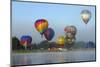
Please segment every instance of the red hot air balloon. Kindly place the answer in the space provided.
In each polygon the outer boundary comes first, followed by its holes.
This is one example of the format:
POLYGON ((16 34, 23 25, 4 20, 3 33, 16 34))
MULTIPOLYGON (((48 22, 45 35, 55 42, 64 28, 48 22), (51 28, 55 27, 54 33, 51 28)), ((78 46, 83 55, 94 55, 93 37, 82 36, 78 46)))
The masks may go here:
POLYGON ((36 29, 42 36, 43 34, 48 27, 48 21, 44 19, 38 19, 37 21, 36 19, 35 26, 36 29))
POLYGON ((52 28, 48 28, 44 33, 45 38, 49 41, 52 40, 53 36, 54 38, 55 33, 53 29, 52 28))

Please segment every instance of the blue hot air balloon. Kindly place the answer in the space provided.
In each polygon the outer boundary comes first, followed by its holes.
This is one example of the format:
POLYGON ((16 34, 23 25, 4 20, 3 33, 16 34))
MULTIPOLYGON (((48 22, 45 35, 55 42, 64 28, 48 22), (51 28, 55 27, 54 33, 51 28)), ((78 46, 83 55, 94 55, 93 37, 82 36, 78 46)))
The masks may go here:
POLYGON ((32 37, 28 35, 23 35, 20 40, 21 45, 26 46, 29 44, 31 44, 32 40, 32 37))
POLYGON ((44 33, 45 38, 49 41, 52 40, 53 36, 54 38, 55 33, 53 29, 52 28, 48 28, 44 33))

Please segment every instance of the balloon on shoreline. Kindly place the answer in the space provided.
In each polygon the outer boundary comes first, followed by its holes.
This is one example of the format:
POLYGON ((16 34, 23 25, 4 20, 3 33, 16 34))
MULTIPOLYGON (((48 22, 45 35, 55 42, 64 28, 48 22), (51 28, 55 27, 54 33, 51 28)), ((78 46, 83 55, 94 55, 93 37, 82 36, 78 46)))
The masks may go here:
POLYGON ((27 35, 23 35, 20 39, 20 44, 24 46, 26 46, 30 44, 31 44, 32 40, 32 37, 27 35))
POLYGON ((74 43, 76 39, 75 37, 77 32, 77 28, 76 27, 72 25, 73 26, 66 26, 64 30, 65 32, 65 45, 67 48, 71 48, 74 43))
POLYGON ((65 41, 65 37, 63 36, 58 36, 57 41, 58 46, 60 47, 64 47, 65 41))

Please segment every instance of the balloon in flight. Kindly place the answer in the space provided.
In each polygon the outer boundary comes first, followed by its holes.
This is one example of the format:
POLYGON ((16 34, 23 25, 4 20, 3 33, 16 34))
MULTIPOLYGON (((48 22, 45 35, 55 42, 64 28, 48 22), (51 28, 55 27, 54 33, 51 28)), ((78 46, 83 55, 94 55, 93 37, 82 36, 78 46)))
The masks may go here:
POLYGON ((42 36, 43 34, 48 27, 48 21, 45 19, 38 19, 37 21, 36 19, 35 26, 36 29, 42 36))
POLYGON ((91 17, 91 12, 88 10, 83 10, 81 13, 81 17, 85 24, 87 24, 91 17))
POLYGON ((44 33, 45 38, 49 41, 52 40, 53 36, 54 38, 55 33, 53 29, 52 28, 48 28, 44 33))

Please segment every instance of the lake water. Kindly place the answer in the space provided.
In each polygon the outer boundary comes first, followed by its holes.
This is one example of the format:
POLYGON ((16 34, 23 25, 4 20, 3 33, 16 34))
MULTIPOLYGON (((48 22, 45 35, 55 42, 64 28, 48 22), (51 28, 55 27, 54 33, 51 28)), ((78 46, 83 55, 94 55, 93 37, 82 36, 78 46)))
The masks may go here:
POLYGON ((95 50, 94 49, 92 50, 80 50, 79 52, 79 50, 62 52, 44 52, 40 53, 42 52, 34 53, 25 53, 23 54, 19 53, 21 54, 16 53, 12 53, 11 58, 11 64, 14 65, 25 65, 29 64, 27 65, 32 64, 39 64, 54 63, 62 63, 67 62, 65 63, 70 62, 85 61, 95 61, 96 60, 95 55, 95 50))

